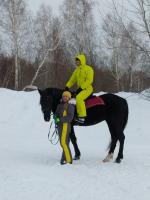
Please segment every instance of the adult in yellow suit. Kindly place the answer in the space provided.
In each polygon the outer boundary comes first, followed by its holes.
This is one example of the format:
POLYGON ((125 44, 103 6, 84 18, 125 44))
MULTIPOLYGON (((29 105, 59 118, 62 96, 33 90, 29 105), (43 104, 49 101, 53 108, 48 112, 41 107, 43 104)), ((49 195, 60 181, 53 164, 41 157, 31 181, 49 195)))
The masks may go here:
POLYGON ((75 84, 77 84, 76 99, 77 112, 78 116, 77 121, 80 123, 84 123, 86 115, 86 109, 84 100, 92 94, 93 90, 92 84, 93 82, 94 72, 91 66, 86 65, 86 59, 85 55, 81 54, 82 55, 77 55, 75 58, 76 66, 77 66, 69 80, 66 84, 66 88, 64 89, 68 90, 75 84))

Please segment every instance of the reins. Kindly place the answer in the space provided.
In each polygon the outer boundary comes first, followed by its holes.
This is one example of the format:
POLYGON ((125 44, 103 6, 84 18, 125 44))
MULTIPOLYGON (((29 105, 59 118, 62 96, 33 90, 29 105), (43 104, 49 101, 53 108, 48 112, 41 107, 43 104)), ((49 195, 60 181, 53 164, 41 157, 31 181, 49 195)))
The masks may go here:
MULTIPOLYGON (((50 144, 56 145, 58 143, 59 139, 58 130, 56 125, 55 124, 54 119, 53 119, 50 124, 49 130, 48 133, 48 140, 52 143, 50 144), (53 123, 55 126, 54 130, 51 135, 51 131, 52 127, 53 123)), ((53 116, 53 114, 49 115, 52 116, 53 116)))

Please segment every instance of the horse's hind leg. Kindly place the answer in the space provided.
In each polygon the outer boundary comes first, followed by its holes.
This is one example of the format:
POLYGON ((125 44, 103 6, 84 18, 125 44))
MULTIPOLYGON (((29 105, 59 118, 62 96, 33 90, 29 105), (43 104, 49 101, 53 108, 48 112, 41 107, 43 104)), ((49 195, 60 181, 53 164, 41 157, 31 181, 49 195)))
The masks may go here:
POLYGON ((113 154, 115 149, 116 145, 118 139, 116 135, 111 135, 111 143, 109 151, 109 154, 113 154))
POLYGON ((77 139, 75 135, 74 128, 75 127, 71 126, 70 139, 73 145, 75 153, 75 155, 73 159, 76 160, 80 159, 81 154, 77 144, 77 139))
POLYGON ((121 161, 122 158, 123 160, 123 156, 124 142, 125 138, 124 134, 122 130, 122 124, 118 122, 120 121, 118 120, 114 120, 114 118, 107 121, 107 122, 111 136, 111 143, 108 155, 106 157, 103 162, 111 160, 113 156, 114 151, 116 146, 117 141, 119 140, 120 143, 118 155, 115 161, 115 162, 120 163, 121 161))
POLYGON ((123 132, 122 131, 119 135, 119 140, 120 144, 119 151, 118 155, 116 159, 116 163, 120 163, 121 161, 122 158, 123 160, 123 154, 124 144, 125 136, 123 132))
POLYGON ((116 159, 116 162, 119 163, 121 162, 121 159, 123 159, 123 155, 124 143, 125 139, 124 130, 128 120, 128 105, 126 101, 125 101, 123 105, 122 106, 122 111, 119 112, 121 113, 119 118, 120 120, 121 121, 117 120, 121 123, 118 123, 116 127, 117 127, 118 135, 118 139, 120 143, 120 145, 118 155, 116 159))
POLYGON ((117 139, 115 138, 114 137, 111 141, 110 148, 107 156, 104 158, 103 162, 108 162, 112 160, 113 158, 114 148, 115 150, 117 139))
POLYGON ((111 136, 111 142, 109 146, 109 150, 108 154, 103 161, 104 162, 108 162, 112 160, 113 159, 113 155, 116 145, 118 138, 116 133, 112 125, 110 124, 112 123, 107 122, 111 136))
POLYGON ((123 155, 124 143, 125 137, 123 131, 121 131, 119 126, 116 125, 115 130, 114 128, 115 132, 115 139, 112 139, 111 147, 110 148, 109 152, 110 154, 114 152, 116 145, 117 140, 119 140, 120 145, 119 146, 119 150, 118 155, 115 161, 116 163, 120 163, 121 161, 122 158, 123 160, 123 155))

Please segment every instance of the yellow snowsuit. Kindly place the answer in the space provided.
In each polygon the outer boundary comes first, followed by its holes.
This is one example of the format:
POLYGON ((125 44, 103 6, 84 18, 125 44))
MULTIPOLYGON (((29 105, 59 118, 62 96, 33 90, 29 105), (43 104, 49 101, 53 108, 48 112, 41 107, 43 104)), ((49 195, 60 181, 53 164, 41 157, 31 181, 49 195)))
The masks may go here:
POLYGON ((76 58, 80 59, 81 65, 76 68, 73 73, 66 85, 66 87, 70 88, 76 83, 78 88, 81 88, 82 90, 76 97, 76 99, 77 113, 79 117, 86 117, 86 111, 85 104, 84 100, 89 96, 92 94, 93 90, 92 84, 93 82, 94 72, 91 66, 86 65, 86 59, 84 54, 76 56, 76 58))

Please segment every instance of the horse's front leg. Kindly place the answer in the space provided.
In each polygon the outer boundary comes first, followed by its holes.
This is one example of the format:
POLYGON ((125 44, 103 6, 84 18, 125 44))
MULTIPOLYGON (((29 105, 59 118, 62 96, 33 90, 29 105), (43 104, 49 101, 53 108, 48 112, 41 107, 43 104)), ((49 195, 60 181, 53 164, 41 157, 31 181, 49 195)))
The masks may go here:
POLYGON ((71 125, 70 139, 73 145, 75 153, 75 155, 73 159, 76 160, 80 159, 81 154, 77 144, 77 138, 76 138, 73 125, 71 125))

